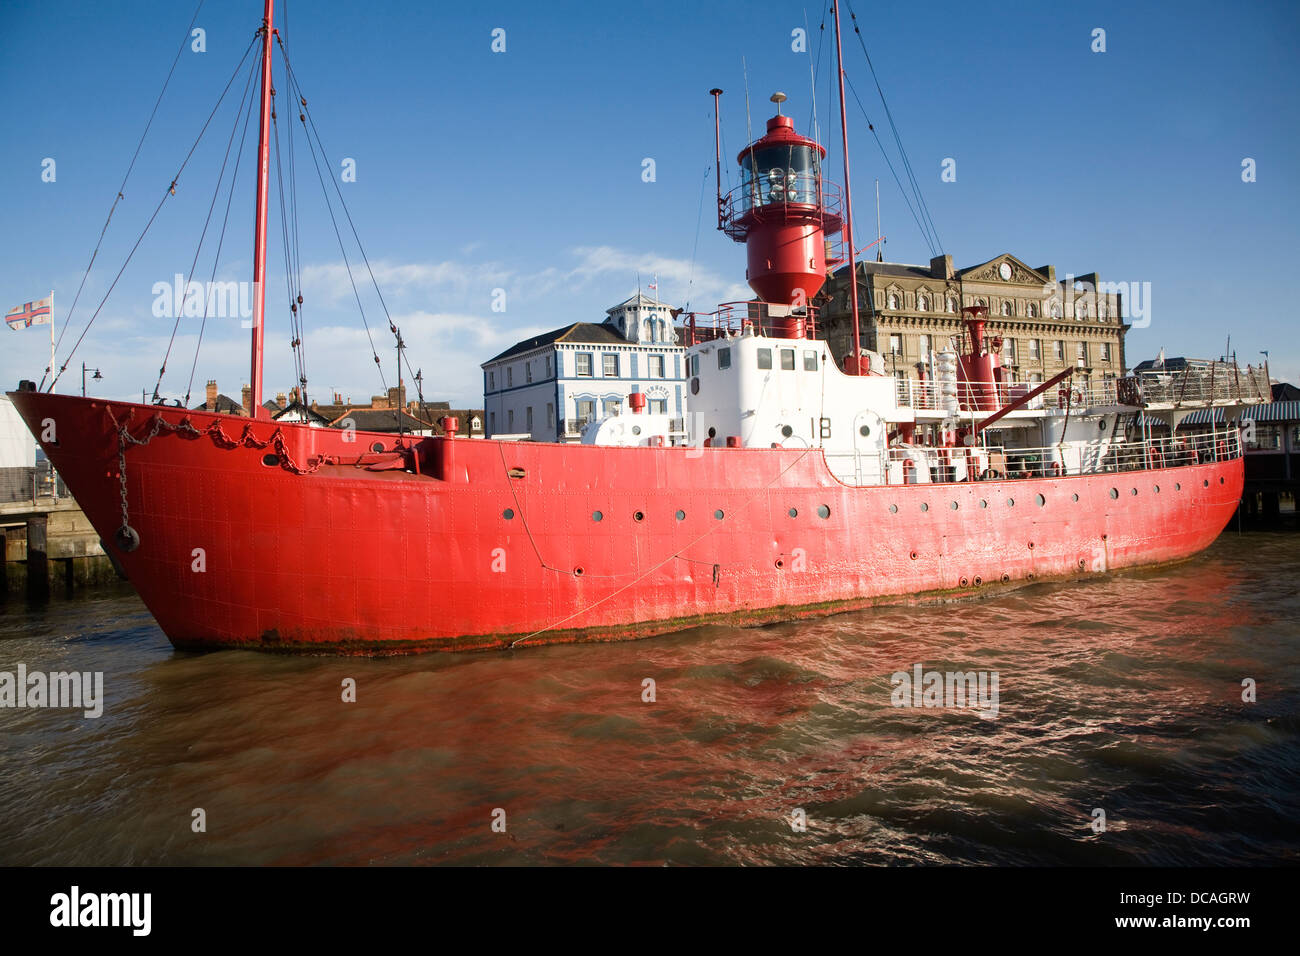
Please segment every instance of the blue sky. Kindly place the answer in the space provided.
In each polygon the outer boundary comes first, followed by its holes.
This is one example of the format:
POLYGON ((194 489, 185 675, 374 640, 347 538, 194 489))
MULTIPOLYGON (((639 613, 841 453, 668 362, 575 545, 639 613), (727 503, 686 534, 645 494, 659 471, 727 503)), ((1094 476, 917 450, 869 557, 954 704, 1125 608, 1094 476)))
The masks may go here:
MULTIPOLYGON (((726 167, 746 142, 744 57, 754 130, 761 131, 773 89, 784 90, 801 133, 811 117, 809 64, 818 60, 821 3, 435 4, 288 0, 286 42, 337 180, 344 158, 355 160, 356 181, 340 185, 429 399, 481 403, 480 363, 524 336, 579 320, 593 321, 657 272, 662 299, 701 310, 744 294, 744 250, 713 229, 713 125, 709 87, 722 86, 726 167), (809 25, 808 53, 793 52, 791 33, 809 25), (506 52, 491 52, 493 28, 505 29, 506 52), (505 312, 492 311, 494 289, 505 289, 505 312), (643 159, 655 160, 655 181, 642 181, 643 159)), ((1130 364, 1156 352, 1219 356, 1228 334, 1243 363, 1269 348, 1274 376, 1300 381, 1294 281, 1300 234, 1300 13, 1294 3, 867 4, 853 6, 944 248, 963 267, 1009 251, 1031 265, 1152 285, 1151 325, 1129 333, 1130 364), (956 159, 957 181, 940 182, 943 159, 956 159), (1242 159, 1256 161, 1257 181, 1242 182, 1242 159), (1092 52, 1094 28, 1105 29, 1106 52, 1092 52)), ((0 231, 0 296, 6 309, 56 289, 56 331, 61 328, 114 195, 196 4, 189 1, 12 0, 0 8, 0 96, 8 134, 0 151, 4 230, 0 231), (41 181, 44 159, 55 160, 55 182, 41 181)), ((173 322, 153 315, 154 286, 189 270, 235 113, 228 100, 76 355, 59 391, 79 389, 81 360, 104 371, 99 393, 126 399, 152 389, 173 322)), ((60 363, 104 294, 255 31, 262 11, 258 0, 207 0, 198 18, 207 52, 185 50, 60 349, 60 363)), ((298 173, 309 389, 363 400, 381 387, 314 172, 301 152, 298 173)), ((874 233, 873 181, 879 177, 889 260, 925 263, 931 254, 850 95, 850 136, 860 246, 874 233)), ((226 317, 209 321, 193 378, 196 403, 209 377, 234 397, 248 377, 248 333, 226 317)), ((278 217, 273 200, 268 308, 267 395, 293 385, 278 217)), ((253 201, 251 187, 237 191, 217 279, 250 278, 253 201)), ((0 363, 4 387, 40 374, 49 357, 44 328, 9 333, 0 363)), ((834 179, 843 178, 827 41, 820 54, 817 107, 834 179)), ((161 391, 183 396, 194 358, 197 320, 184 318, 161 391)), ((849 77, 878 128, 885 122, 860 46, 849 31, 844 52, 849 77)), ((388 385, 394 383, 392 339, 369 284, 361 292, 388 385)), ((206 281, 212 265, 213 226, 194 277, 206 281)))

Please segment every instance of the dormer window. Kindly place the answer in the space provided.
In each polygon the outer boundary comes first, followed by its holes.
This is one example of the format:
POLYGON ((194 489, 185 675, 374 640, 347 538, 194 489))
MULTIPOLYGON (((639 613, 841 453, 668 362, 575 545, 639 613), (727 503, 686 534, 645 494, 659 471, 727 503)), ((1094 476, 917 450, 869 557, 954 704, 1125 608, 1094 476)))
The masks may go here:
POLYGON ((930 307, 929 297, 921 293, 917 298, 917 311, 928 311, 930 307))
POLYGON ((1051 317, 1057 319, 1061 318, 1062 313, 1061 304, 1058 302, 1054 301, 1051 306, 1051 317))
POLYGON ((898 293, 890 293, 888 297, 888 308, 892 310, 896 310, 900 308, 898 293))
POLYGON ((948 298, 946 306, 946 312, 955 314, 957 311, 957 300, 954 298, 948 298))
POLYGON ((1013 312, 1012 302, 1008 301, 1003 301, 1001 308, 1001 314, 1004 316, 1011 316, 1013 312))
POLYGON ((1034 303, 1030 302, 1027 307, 1027 315, 1031 318, 1037 318, 1039 314, 1038 306, 1034 303))

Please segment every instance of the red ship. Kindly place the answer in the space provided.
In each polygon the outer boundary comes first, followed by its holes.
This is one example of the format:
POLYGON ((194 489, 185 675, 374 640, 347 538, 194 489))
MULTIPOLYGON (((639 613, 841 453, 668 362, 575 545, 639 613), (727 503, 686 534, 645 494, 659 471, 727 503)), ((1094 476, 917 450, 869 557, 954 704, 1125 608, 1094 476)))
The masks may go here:
MULTIPOLYGON (((455 419, 436 437, 371 434, 168 407, 53 394, 27 382, 9 396, 160 626, 175 646, 369 654, 476 649, 647 636, 713 622, 750 625, 864 608, 881 602, 971 595, 1038 580, 1070 579, 1185 558, 1207 547, 1227 524, 1242 494, 1243 468, 1237 429, 1181 436, 1175 427, 1190 408, 1267 402, 1267 385, 1231 367, 1197 380, 1124 379, 1104 389, 1075 389, 1066 372, 1030 391, 1006 381, 980 308, 968 310, 965 333, 923 387, 895 382, 856 341, 850 356, 836 356, 815 335, 815 298, 836 258, 826 238, 851 231, 851 203, 821 178, 825 149, 796 132, 779 108, 765 135, 741 153, 742 185, 719 200, 719 227, 746 245, 754 301, 719 311, 707 326, 692 315, 678 333, 689 347, 690 441, 677 446, 634 397, 616 428, 597 429, 580 445, 458 438, 455 419), (1125 437, 1140 413, 1168 421, 1172 438, 1125 437)), ((273 3, 266 0, 257 203, 251 409, 260 411, 273 3)))

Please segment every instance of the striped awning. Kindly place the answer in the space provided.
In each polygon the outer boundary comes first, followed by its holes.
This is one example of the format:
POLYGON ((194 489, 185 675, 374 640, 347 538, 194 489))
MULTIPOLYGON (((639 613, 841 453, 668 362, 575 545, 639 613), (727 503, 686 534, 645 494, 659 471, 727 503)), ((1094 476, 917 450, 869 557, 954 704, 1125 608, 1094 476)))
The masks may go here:
MULTIPOLYGON (((1300 400, 1269 403, 1247 407, 1241 411, 1240 418, 1253 420, 1259 423, 1293 423, 1300 422, 1300 400)), ((1225 425, 1224 408, 1194 410, 1180 421, 1180 427, 1213 424, 1225 425)), ((1152 423, 1163 424, 1164 419, 1152 414, 1152 423)), ((1143 417, 1140 413, 1137 421, 1142 422, 1143 417)))

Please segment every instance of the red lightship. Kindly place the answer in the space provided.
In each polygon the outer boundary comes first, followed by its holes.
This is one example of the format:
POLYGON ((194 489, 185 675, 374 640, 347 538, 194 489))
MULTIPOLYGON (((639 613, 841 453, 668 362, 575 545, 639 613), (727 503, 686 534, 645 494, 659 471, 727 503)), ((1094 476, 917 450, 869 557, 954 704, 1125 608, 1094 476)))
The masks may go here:
MULTIPOLYGON (((754 301, 720 309, 707 326, 692 315, 678 332, 689 349, 689 441, 677 446, 660 428, 619 429, 617 438, 576 445, 462 439, 449 419, 443 437, 397 437, 37 391, 30 383, 9 395, 35 436, 57 435, 41 444, 166 635, 176 646, 374 654, 634 638, 715 622, 753 624, 852 610, 903 598, 966 595, 1036 580, 1074 578, 1188 557, 1209 545, 1229 521, 1242 491, 1243 467, 1236 430, 1164 439, 1124 437, 1139 411, 1176 423, 1192 405, 1242 406, 1268 399, 1253 378, 1221 373, 1207 390, 1173 393, 1162 381, 1129 379, 1084 392, 1059 377, 1029 391, 1006 380, 980 309, 969 310, 957 348, 936 358, 933 380, 899 383, 855 341, 849 356, 836 356, 816 334, 815 299, 836 256, 827 239, 851 231, 851 208, 822 177, 823 149, 777 112, 764 136, 741 153, 742 185, 719 199, 719 228, 746 245, 754 301)), ((265 272, 272 0, 266 0, 254 279, 265 272)), ((263 313, 259 280, 253 332, 252 410, 260 410, 263 313)), ((639 402, 620 416, 650 423, 639 402)))

